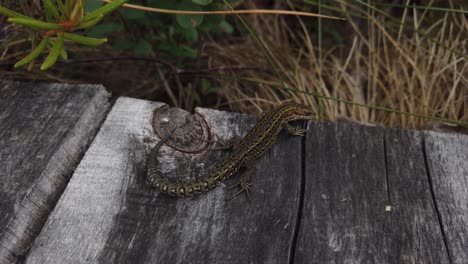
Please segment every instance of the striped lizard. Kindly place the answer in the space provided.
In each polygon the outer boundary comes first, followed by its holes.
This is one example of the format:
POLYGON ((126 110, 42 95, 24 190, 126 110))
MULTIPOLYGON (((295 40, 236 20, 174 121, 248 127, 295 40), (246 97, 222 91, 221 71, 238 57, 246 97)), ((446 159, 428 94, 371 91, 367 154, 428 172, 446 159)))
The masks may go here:
POLYGON ((273 145, 277 138, 280 131, 284 128, 291 134, 296 135, 303 136, 306 131, 305 129, 297 129, 291 126, 288 122, 296 120, 309 120, 313 119, 313 113, 305 106, 294 103, 285 103, 280 105, 271 111, 263 114, 254 128, 242 139, 236 144, 232 144, 233 153, 221 162, 217 163, 205 176, 188 183, 183 183, 172 181, 159 175, 156 165, 156 155, 160 147, 168 140, 172 137, 171 133, 164 138, 152 149, 147 161, 147 175, 149 182, 154 187, 163 193, 173 196, 186 197, 206 192, 214 187, 219 183, 236 174, 241 168, 246 167, 246 171, 241 177, 239 183, 233 186, 240 186, 240 191, 229 198, 230 199, 245 191, 247 196, 252 184, 252 179, 255 173, 255 161, 265 153, 273 145))

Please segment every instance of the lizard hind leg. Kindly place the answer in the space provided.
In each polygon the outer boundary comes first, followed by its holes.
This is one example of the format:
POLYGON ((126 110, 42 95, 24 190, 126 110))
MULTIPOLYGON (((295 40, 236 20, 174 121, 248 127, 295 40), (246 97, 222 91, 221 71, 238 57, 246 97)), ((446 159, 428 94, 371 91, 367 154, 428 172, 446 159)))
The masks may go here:
POLYGON ((236 193, 225 200, 228 201, 239 195, 244 192, 245 192, 249 201, 250 201, 250 192, 252 185, 252 180, 255 173, 255 164, 252 165, 254 166, 250 166, 246 172, 242 175, 238 183, 232 186, 228 187, 228 191, 229 190, 239 185, 240 189, 237 193, 236 193))

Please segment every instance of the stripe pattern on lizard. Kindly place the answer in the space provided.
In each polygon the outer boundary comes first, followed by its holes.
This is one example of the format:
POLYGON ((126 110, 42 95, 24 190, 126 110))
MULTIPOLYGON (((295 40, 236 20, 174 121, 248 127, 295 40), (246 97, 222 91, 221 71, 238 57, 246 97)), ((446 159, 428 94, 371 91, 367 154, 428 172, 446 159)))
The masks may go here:
POLYGON ((284 127, 290 134, 303 136, 306 130, 294 128, 288 123, 295 120, 310 120, 314 119, 314 113, 305 106, 294 103, 285 103, 262 115, 255 127, 250 130, 245 137, 233 145, 233 153, 226 158, 212 167, 206 175, 188 183, 173 181, 159 175, 156 164, 156 156, 159 149, 165 141, 169 139, 171 134, 164 138, 152 149, 147 161, 147 177, 150 184, 161 192, 172 196, 185 197, 191 196, 203 193, 213 188, 223 181, 233 176, 243 168, 247 169, 241 176, 238 184, 240 191, 229 198, 230 199, 244 191, 248 194, 252 184, 252 179, 255 174, 255 161, 259 158, 275 143, 279 133, 284 127))

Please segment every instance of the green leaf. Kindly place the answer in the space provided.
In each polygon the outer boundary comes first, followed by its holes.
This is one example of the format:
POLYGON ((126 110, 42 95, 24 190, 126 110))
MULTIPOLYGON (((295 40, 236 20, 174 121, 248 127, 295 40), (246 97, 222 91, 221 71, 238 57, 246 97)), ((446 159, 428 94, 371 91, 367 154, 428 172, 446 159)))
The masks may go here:
MULTIPOLYGON (((203 22, 204 16, 202 15, 178 15, 180 14, 176 15, 176 20, 179 25, 184 28, 193 28, 197 27, 203 22)), ((191 2, 183 2, 178 5, 178 10, 197 11, 202 11, 201 7, 191 2)))
POLYGON ((183 45, 176 45, 166 42, 160 44, 159 48, 164 51, 165 51, 171 55, 174 56, 178 57, 195 58, 198 56, 198 51, 187 46, 183 45))
MULTIPOLYGON (((217 15, 207 15, 204 20, 201 26, 205 28, 209 28, 210 29, 214 28, 220 24, 223 20, 224 19, 222 15, 215 14, 217 15)), ((216 11, 214 10, 207 10, 210 11, 216 11)))
POLYGON ((121 11, 123 18, 127 19, 128 20, 137 20, 141 19, 145 17, 145 12, 141 10, 129 9, 125 9, 121 11))
POLYGON ((69 14, 68 17, 71 18, 79 18, 81 22, 81 20, 83 13, 83 5, 82 1, 78 0, 74 0, 70 1, 70 9, 71 11, 67 14, 69 14))
POLYGON ((61 25, 54 23, 43 22, 41 21, 30 18, 10 18, 9 17, 8 22, 19 24, 35 30, 60 30, 65 28, 61 25))
POLYGON ((72 7, 73 9, 72 2, 71 0, 70 0, 65 0, 65 6, 68 14, 72 12, 72 7))
POLYGON ((196 105, 201 105, 201 99, 198 93, 194 93, 193 96, 194 102, 195 100, 196 105))
POLYGON ((122 30, 122 26, 119 24, 118 24, 111 22, 106 22, 108 23, 103 23, 95 26, 88 31, 87 36, 92 37, 98 38, 103 37, 107 34, 113 32, 120 31, 122 30))
POLYGON ((84 29, 89 28, 94 26, 101 21, 104 17, 103 15, 99 15, 98 17, 92 20, 88 21, 80 22, 76 27, 76 29, 84 29))
POLYGON ((56 39, 53 43, 53 45, 51 51, 43 63, 40 68, 41 70, 45 70, 49 68, 55 64, 55 63, 62 51, 64 42, 64 37, 63 33, 58 33, 56 39))
POLYGON ((67 13, 66 7, 65 6, 62 1, 63 0, 56 0, 56 2, 59 8, 60 12, 61 14, 62 12, 62 17, 63 19, 63 14, 67 13))
POLYGON ((230 24, 225 20, 223 21, 219 24, 220 31, 221 29, 223 32, 231 34, 233 31, 234 30, 231 24, 230 24))
POLYGON ((204 6, 209 4, 212 3, 212 0, 192 0, 193 3, 204 6))
POLYGON ((180 48, 178 55, 179 55, 183 57, 193 58, 193 59, 197 57, 198 55, 198 51, 187 46, 184 46, 180 48))
MULTIPOLYGON (((206 32, 212 30, 217 31, 218 29, 218 25, 224 20, 224 16, 219 14, 214 14, 216 15, 206 15, 203 22, 200 26, 200 30, 202 30, 206 32)), ((204 7, 203 8, 204 11, 218 11, 220 10, 217 5, 212 4, 204 7)))
POLYGON ((104 16, 118 8, 126 2, 128 0, 115 0, 99 8, 84 16, 82 20, 85 21, 93 20, 94 19, 100 15, 102 15, 104 16))
POLYGON ((140 39, 134 48, 134 54, 138 56, 145 57, 149 56, 152 52, 152 48, 151 44, 147 41, 143 39, 140 39))
POLYGON ((60 57, 61 57, 65 60, 69 59, 68 58, 68 54, 64 48, 62 48, 60 53, 60 57))
POLYGON ((30 18, 26 16, 16 12, 8 9, 0 5, 0 14, 2 14, 8 17, 15 18, 30 18))
POLYGON ((48 21, 58 20, 60 19, 60 15, 57 9, 51 0, 43 0, 44 9, 45 11, 46 17, 48 21))
POLYGON ((65 39, 81 44, 89 46, 97 46, 107 42, 107 39, 105 38, 99 38, 101 39, 96 38, 86 37, 79 35, 68 33, 64 33, 63 35, 65 39))
POLYGON ((196 42, 198 39, 198 31, 194 28, 187 28, 189 29, 184 29, 182 32, 183 35, 186 40, 192 42, 196 42))
POLYGON ((48 37, 45 37, 33 51, 25 57, 19 61, 14 65, 14 68, 22 67, 22 66, 26 65, 38 57, 43 51, 47 45, 48 41, 48 37))
POLYGON ((201 90, 204 95, 208 95, 211 94, 216 93, 216 88, 213 86, 212 85, 210 81, 204 78, 202 78, 201 81, 201 90))

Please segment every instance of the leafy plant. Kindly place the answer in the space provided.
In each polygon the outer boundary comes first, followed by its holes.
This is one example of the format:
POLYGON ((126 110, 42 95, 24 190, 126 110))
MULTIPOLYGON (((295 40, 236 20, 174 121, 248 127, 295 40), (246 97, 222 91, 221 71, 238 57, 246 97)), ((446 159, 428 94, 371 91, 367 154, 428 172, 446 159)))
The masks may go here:
MULTIPOLYGON (((87 36, 98 38, 107 37, 112 34, 112 46, 115 50, 124 51, 131 51, 138 56, 148 56, 156 52, 160 52, 172 59, 194 58, 198 56, 198 52, 195 46, 199 39, 200 32, 224 32, 231 33, 233 30, 232 26, 224 19, 224 16, 217 14, 213 15, 193 14, 168 14, 149 12, 131 9, 122 9, 120 12, 122 23, 117 23, 113 21, 104 22, 88 31, 87 36), (115 34, 124 30, 128 33, 120 35, 115 34)), ((196 11, 214 11, 219 10, 218 5, 223 2, 220 0, 175 0, 171 1, 151 0, 144 0, 132 1, 136 4, 144 4, 151 7, 169 10, 196 11)))
POLYGON ((94 26, 102 20, 104 16, 118 8, 128 0, 116 0, 92 11, 85 15, 84 8, 87 0, 42 0, 43 5, 44 14, 38 19, 24 15, 0 6, 0 13, 8 17, 8 22, 20 25, 31 30, 34 34, 31 40, 33 44, 40 38, 39 44, 31 51, 31 53, 19 61, 14 66, 15 68, 27 65, 31 67, 37 57, 42 54, 45 49, 49 47, 50 51, 40 68, 44 71, 54 65, 59 56, 65 59, 68 57, 64 47, 65 40, 89 46, 96 46, 106 42, 107 38, 97 38, 87 37, 76 34, 70 33, 76 30, 86 29, 94 26))

